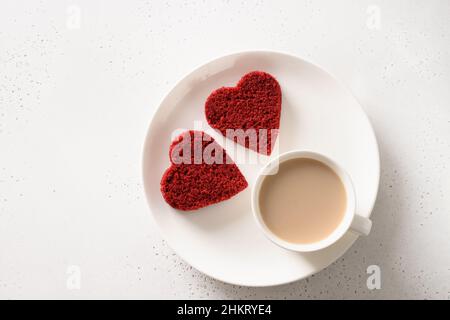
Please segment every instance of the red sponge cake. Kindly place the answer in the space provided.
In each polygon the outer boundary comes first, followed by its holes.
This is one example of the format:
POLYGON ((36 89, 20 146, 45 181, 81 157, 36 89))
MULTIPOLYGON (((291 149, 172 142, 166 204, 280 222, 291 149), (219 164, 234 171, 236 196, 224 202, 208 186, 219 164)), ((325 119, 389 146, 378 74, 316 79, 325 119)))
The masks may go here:
POLYGON ((243 76, 238 83, 236 87, 223 87, 216 90, 210 94, 205 104, 205 112, 208 123, 214 128, 218 130, 225 136, 247 147, 263 154, 270 155, 276 139, 276 134, 279 128, 280 120, 282 96, 280 85, 274 77, 267 73, 259 71, 254 71, 243 76), (235 131, 233 136, 229 135, 230 129, 235 131), (242 138, 236 138, 240 133, 242 138), (242 137, 242 131, 245 133, 242 137), (239 128, 241 133, 238 132, 239 128))
POLYGON ((226 153, 224 149, 220 147, 214 139, 205 133, 200 131, 186 131, 171 143, 169 155, 171 165, 165 172, 161 181, 161 191, 164 198, 167 203, 174 208, 185 211, 194 210, 219 202, 229 199, 246 188, 248 184, 244 177, 236 165, 226 153))

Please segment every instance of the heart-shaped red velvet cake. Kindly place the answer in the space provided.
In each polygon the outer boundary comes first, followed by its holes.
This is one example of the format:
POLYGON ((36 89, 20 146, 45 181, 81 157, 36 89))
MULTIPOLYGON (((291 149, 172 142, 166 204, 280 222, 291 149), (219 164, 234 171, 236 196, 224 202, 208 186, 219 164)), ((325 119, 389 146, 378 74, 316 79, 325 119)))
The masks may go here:
POLYGON ((185 132, 172 142, 169 153, 171 165, 165 172, 161 181, 161 191, 164 198, 168 204, 174 208, 187 211, 198 209, 219 202, 229 199, 243 190, 249 185, 236 165, 226 153, 224 149, 211 137, 204 132, 191 130, 185 132))
POLYGON ((259 71, 254 71, 243 76, 238 83, 236 87, 223 87, 216 90, 210 94, 205 104, 205 110, 206 118, 210 126, 220 131, 223 135, 232 140, 262 154, 270 155, 275 142, 280 123, 282 97, 280 85, 274 77, 267 73, 259 71))

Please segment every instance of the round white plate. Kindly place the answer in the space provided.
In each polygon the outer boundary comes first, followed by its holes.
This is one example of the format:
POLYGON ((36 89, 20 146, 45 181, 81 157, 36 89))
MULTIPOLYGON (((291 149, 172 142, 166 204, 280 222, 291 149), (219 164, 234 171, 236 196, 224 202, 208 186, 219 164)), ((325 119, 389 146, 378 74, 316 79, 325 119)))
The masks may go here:
POLYGON ((160 181, 163 173, 169 165, 168 151, 175 129, 202 129, 210 134, 224 146, 221 136, 208 127, 204 113, 204 104, 208 96, 214 89, 224 86, 234 86, 243 75, 254 70, 266 71, 276 77, 282 88, 282 110, 279 138, 279 153, 296 148, 314 150, 327 155, 342 165, 350 175, 354 183, 357 201, 357 212, 369 218, 377 195, 380 169, 378 147, 372 127, 364 111, 352 95, 332 76, 317 66, 297 57, 281 53, 260 51, 233 54, 212 61, 195 70, 177 84, 163 100, 151 122, 144 147, 143 168, 143 177, 146 194, 151 212, 164 237, 176 253, 195 268, 212 277, 228 283, 249 286, 267 286, 283 284, 304 278, 325 268, 343 254, 358 237, 349 233, 335 244, 322 251, 304 254, 291 252, 276 246, 262 234, 252 217, 250 198, 251 187, 262 164, 244 164, 239 167, 249 183, 249 188, 229 200, 192 212, 180 212, 172 208, 164 201, 160 191, 160 181))

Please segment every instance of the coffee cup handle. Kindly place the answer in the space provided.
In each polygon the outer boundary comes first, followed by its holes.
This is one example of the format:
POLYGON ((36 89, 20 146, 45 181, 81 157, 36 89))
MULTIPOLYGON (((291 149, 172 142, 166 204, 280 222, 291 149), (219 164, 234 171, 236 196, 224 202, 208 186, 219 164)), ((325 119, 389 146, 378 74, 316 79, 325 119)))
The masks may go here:
POLYGON ((367 236, 370 232, 372 226, 372 222, 369 218, 363 217, 357 214, 355 214, 352 222, 350 228, 350 230, 359 235, 363 235, 367 236))

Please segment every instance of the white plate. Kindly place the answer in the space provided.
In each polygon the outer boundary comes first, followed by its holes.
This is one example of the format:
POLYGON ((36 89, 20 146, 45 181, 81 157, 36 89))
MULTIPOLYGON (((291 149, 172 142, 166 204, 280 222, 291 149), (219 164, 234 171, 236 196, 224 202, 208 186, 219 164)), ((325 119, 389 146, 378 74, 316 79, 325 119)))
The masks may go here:
MULTIPOLYGON (((179 212, 167 205, 160 193, 160 180, 164 171, 169 165, 168 150, 174 130, 181 128, 193 129, 197 120, 203 123, 203 129, 210 133, 204 114, 204 104, 207 97, 214 89, 224 86, 234 86, 244 73, 255 70, 265 71, 275 76, 281 85, 283 97, 280 133, 278 140, 280 152, 297 148, 314 150, 327 155, 339 162, 350 175, 354 183, 357 200, 357 212, 369 218, 377 195, 380 168, 377 142, 369 120, 357 101, 335 78, 317 66, 297 57, 281 53, 257 51, 233 54, 212 61, 195 70, 177 84, 163 100, 152 120, 145 143, 143 163, 143 176, 146 194, 151 212, 164 237, 176 253, 195 268, 212 277, 228 283, 249 286, 267 286, 283 284, 304 278, 325 268, 343 254, 356 241, 356 236, 347 233, 337 244, 319 252, 303 254, 287 251, 273 244, 259 230, 252 217, 250 198, 250 191, 261 165, 239 165, 249 184, 248 188, 230 200, 192 212, 179 212)), ((220 134, 212 133, 213 137, 222 143, 220 134)))

